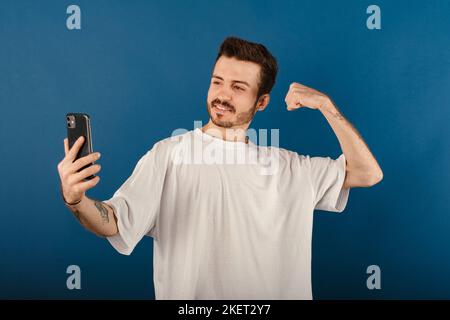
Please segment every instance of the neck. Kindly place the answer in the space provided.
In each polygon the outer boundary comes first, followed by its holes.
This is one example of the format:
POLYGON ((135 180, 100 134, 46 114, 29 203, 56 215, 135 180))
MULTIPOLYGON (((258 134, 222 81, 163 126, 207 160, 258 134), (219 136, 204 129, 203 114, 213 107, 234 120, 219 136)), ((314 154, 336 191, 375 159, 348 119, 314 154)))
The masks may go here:
POLYGON ((215 125, 210 119, 206 125, 201 128, 203 132, 212 136, 220 138, 227 141, 242 142, 248 143, 248 139, 246 133, 248 126, 248 124, 243 125, 229 128, 226 128, 215 125))

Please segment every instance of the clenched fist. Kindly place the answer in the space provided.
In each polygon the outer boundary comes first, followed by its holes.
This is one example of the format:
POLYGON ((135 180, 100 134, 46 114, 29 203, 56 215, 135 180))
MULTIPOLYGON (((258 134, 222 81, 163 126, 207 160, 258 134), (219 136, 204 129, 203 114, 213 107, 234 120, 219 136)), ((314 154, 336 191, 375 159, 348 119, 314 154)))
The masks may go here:
POLYGON ((295 82, 290 85, 289 90, 286 96, 285 100, 287 107, 289 111, 297 109, 303 107, 307 107, 313 109, 320 109, 331 101, 328 96, 312 88, 311 88, 295 82))
POLYGON ((74 144, 69 151, 68 138, 64 139, 65 156, 57 167, 60 176, 62 193, 66 202, 71 203, 75 203, 82 199, 86 191, 96 185, 100 180, 99 176, 85 182, 84 179, 100 171, 101 167, 99 164, 92 165, 78 172, 83 167, 92 163, 100 158, 100 153, 96 152, 75 160, 77 154, 82 146, 84 141, 84 137, 80 137, 74 144))

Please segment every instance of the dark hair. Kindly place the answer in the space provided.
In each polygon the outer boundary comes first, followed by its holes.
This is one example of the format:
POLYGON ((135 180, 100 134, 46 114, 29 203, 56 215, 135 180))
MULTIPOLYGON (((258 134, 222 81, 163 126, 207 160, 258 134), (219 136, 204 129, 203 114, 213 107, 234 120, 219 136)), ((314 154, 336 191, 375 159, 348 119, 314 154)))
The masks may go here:
POLYGON ((268 51, 264 45, 247 41, 236 37, 228 37, 222 42, 215 63, 222 55, 224 56, 244 61, 250 61, 260 65, 261 69, 260 73, 259 86, 257 97, 258 98, 262 95, 270 92, 275 83, 278 67, 275 57, 268 51))

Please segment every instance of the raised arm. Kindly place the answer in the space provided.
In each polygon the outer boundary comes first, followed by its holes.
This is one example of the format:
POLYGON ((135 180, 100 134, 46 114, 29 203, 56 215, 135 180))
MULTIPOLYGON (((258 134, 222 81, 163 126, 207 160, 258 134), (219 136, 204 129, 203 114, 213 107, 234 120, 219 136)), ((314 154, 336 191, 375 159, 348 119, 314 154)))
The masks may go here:
POLYGON ((337 137, 347 162, 346 169, 346 176, 343 187, 345 188, 358 187, 369 187, 381 181, 383 177, 383 173, 378 163, 360 134, 356 129, 341 113, 328 96, 314 89, 298 83, 292 83, 290 87, 285 100, 288 110, 294 110, 303 107, 320 110, 327 120, 337 137))

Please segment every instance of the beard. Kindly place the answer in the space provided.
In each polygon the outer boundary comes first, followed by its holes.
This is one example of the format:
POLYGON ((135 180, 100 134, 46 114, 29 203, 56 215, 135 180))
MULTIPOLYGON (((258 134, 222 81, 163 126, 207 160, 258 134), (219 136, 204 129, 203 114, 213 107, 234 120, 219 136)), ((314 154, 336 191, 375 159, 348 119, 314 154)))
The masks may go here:
POLYGON ((250 110, 236 114, 236 110, 233 105, 227 102, 223 102, 218 99, 216 99, 208 103, 207 101, 207 109, 209 116, 211 120, 216 126, 224 128, 231 128, 236 126, 240 126, 251 122, 254 117, 256 112, 258 98, 255 102, 253 106, 250 110), (221 116, 213 115, 212 111, 212 107, 217 104, 221 105, 225 107, 229 108, 229 112, 234 115, 234 119, 230 120, 223 120, 221 116))

